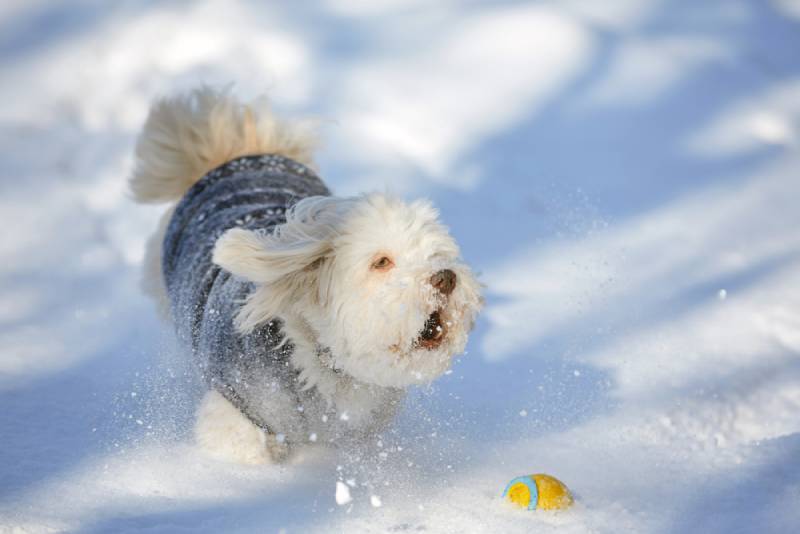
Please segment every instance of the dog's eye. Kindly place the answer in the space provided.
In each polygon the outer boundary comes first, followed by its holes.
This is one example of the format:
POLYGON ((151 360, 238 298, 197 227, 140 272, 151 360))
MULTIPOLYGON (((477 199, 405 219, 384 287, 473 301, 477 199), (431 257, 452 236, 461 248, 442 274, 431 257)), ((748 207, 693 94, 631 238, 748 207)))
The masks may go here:
POLYGON ((391 259, 385 256, 383 256, 371 263, 371 269, 381 271, 385 271, 390 269, 394 264, 391 259))

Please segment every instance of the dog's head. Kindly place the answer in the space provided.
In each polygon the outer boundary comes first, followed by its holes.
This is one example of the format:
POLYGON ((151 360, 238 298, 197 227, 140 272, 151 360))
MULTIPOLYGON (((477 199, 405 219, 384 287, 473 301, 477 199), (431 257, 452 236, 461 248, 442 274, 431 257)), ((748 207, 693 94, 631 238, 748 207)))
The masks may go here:
POLYGON ((225 269, 259 285, 237 316, 238 327, 245 332, 274 317, 303 320, 319 346, 329 348, 335 367, 363 382, 385 386, 400 387, 432 380, 448 369, 452 357, 462 352, 482 302, 479 283, 461 259, 458 246, 438 219, 438 213, 426 200, 406 203, 380 194, 354 198, 312 197, 300 201, 287 215, 287 222, 270 234, 238 229, 229 230, 217 241, 213 261, 225 269))

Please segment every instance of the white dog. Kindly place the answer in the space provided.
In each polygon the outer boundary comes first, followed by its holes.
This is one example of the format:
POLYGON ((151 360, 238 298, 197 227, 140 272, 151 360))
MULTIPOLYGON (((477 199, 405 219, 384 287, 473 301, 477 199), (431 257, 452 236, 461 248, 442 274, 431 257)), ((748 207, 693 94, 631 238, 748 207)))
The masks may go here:
POLYGON ((228 94, 204 88, 186 95, 155 102, 136 147, 137 163, 130 185, 138 202, 174 202, 148 246, 145 285, 170 310, 179 337, 191 348, 209 387, 196 416, 195 437, 208 450, 236 461, 255 463, 284 459, 292 447, 315 441, 341 443, 379 432, 393 416, 407 386, 433 380, 447 369, 453 357, 462 352, 482 301, 478 284, 430 202, 407 203, 378 194, 349 198, 333 197, 311 168, 314 138, 302 124, 278 121, 263 102, 244 105, 228 94))

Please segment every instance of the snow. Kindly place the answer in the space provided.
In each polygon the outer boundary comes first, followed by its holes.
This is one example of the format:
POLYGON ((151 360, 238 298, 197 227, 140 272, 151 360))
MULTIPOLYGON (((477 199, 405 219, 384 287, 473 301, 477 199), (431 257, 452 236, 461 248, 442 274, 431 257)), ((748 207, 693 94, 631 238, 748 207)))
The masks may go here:
POLYGON ((800 9, 792 0, 627 0, 521 3, 328 0, 309 4, 210 0, 173 3, 33 0, 0 5, 0 258, 0 532, 300 532, 794 532, 800 530, 800 214, 800 58, 800 9), (413 390, 393 427, 361 450, 332 451, 319 441, 284 466, 234 466, 206 456, 192 445, 189 426, 198 394, 197 379, 137 286, 144 244, 161 210, 133 205, 124 192, 135 137, 153 96, 203 83, 233 84, 247 98, 268 90, 278 111, 318 118, 326 141, 319 161, 323 178, 341 195, 374 189, 432 198, 485 285, 487 302, 466 354, 433 386, 413 390), (517 511, 498 498, 509 479, 541 471, 563 480, 577 496, 575 508, 559 513, 517 511))
POLYGON ((350 489, 346 484, 338 480, 336 483, 335 500, 338 506, 342 506, 351 502, 352 500, 350 489))

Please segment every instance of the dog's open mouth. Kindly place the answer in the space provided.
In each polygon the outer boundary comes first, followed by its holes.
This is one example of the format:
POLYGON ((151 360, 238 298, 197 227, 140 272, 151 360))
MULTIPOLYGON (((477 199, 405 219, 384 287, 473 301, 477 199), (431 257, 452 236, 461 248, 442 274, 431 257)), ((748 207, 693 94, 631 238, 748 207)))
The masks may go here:
POLYGON ((446 327, 444 322, 442 321, 440 311, 437 310, 432 313, 427 320, 415 343, 419 347, 430 350, 437 348, 441 344, 445 337, 446 333, 446 327))

